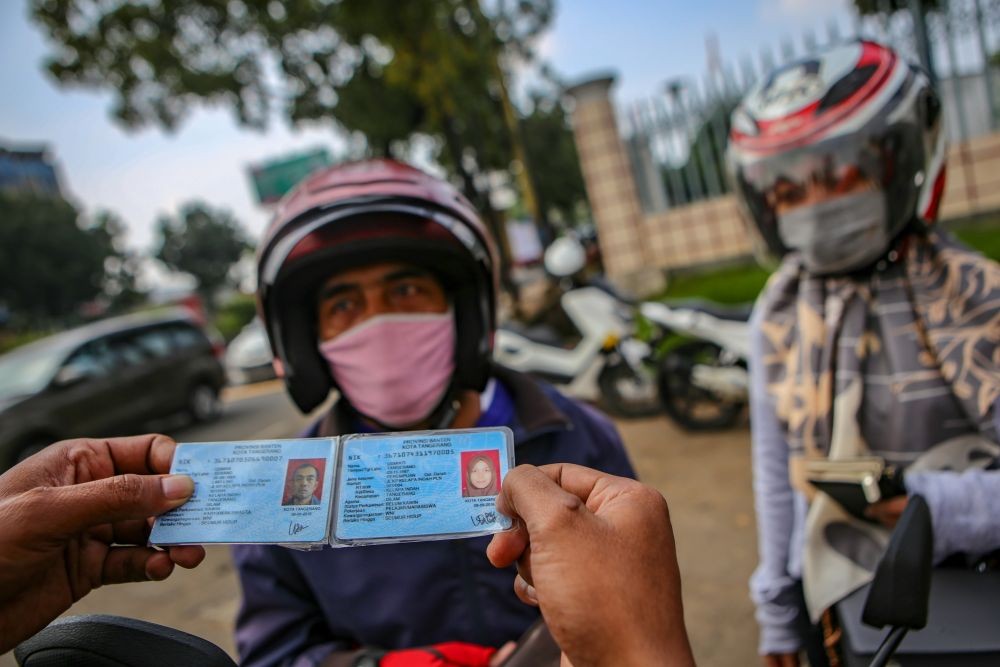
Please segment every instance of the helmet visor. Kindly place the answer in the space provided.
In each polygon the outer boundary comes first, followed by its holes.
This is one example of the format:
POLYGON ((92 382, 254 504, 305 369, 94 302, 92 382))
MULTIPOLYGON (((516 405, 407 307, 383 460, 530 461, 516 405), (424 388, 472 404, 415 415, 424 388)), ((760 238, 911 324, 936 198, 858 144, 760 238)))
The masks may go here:
POLYGON ((745 163, 737 175, 741 189, 756 208, 769 212, 773 218, 800 208, 811 206, 833 199, 862 192, 882 189, 886 177, 880 142, 874 136, 860 142, 856 136, 797 149, 745 163))
POLYGON ((807 268, 814 273, 833 273, 858 269, 882 254, 888 246, 891 226, 887 207, 886 184, 892 184, 896 163, 891 148, 896 142, 889 141, 884 133, 851 135, 773 155, 745 159, 735 177, 748 216, 765 243, 779 257, 792 250, 801 252, 807 268))

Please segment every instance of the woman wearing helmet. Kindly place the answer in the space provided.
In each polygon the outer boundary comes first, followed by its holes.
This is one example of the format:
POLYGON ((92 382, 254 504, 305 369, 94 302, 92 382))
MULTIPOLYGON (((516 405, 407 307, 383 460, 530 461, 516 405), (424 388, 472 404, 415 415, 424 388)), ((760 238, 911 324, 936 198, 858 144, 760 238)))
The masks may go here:
POLYGON ((959 552, 975 557, 1000 547, 1000 473, 994 471, 1000 418, 1000 266, 954 243, 933 226, 943 188, 945 144, 939 101, 924 73, 881 45, 859 40, 781 67, 750 91, 733 114, 728 160, 739 203, 759 248, 782 260, 758 301, 752 321, 751 408, 760 563, 751 580, 766 665, 798 664, 797 652, 806 646, 811 665, 825 664, 834 630, 828 608, 866 581, 910 492, 924 495, 932 511, 937 559, 959 552), (871 455, 905 471, 903 495, 869 505, 860 518, 808 484, 812 461, 856 458, 871 455))
MULTIPOLYGON (((575 462, 619 475, 634 476, 616 431, 604 416, 529 378, 492 365, 497 269, 493 240, 468 202, 449 184, 407 165, 387 160, 369 160, 329 168, 305 180, 282 202, 258 252, 259 309, 289 394, 304 413, 314 409, 336 388, 340 399, 307 431, 306 436, 330 436, 349 432, 506 425, 514 431, 517 463, 575 462)), ((233 550, 243 589, 243 602, 237 621, 237 643, 243 665, 453 664, 434 656, 460 656, 463 664, 486 664, 498 646, 518 637, 537 617, 536 611, 521 604, 510 588, 510 572, 494 571, 485 557, 486 538, 467 540, 388 545, 373 548, 299 552, 278 547, 238 546, 233 550)))

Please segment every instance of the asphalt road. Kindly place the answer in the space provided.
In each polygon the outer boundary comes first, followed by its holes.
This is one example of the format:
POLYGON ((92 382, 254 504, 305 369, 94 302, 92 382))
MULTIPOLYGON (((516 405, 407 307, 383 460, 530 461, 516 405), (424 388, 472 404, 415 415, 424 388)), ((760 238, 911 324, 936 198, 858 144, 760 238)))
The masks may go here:
POLYGON ((269 439, 295 436, 311 421, 311 417, 301 415, 283 389, 281 381, 269 381, 256 384, 228 388, 224 391, 223 398, 225 407, 220 420, 205 424, 192 424, 183 419, 169 420, 161 424, 153 424, 152 427, 162 426, 162 431, 180 442, 202 442, 245 439, 269 439))
MULTIPOLYGON (((718 434, 686 435, 665 418, 617 422, 640 479, 662 491, 670 505, 682 575, 686 620, 699 665, 741 666, 755 664, 756 629, 746 583, 756 559, 749 458, 749 439, 746 427, 718 434)), ((147 620, 173 627, 207 639, 233 654, 232 625, 239 603, 239 590, 226 547, 213 547, 203 565, 194 571, 177 570, 167 582, 110 587, 96 591, 69 610, 68 615, 106 613, 147 620)), ((295 436, 310 419, 299 414, 278 383, 272 382, 229 390, 223 417, 213 424, 193 425, 178 421, 153 425, 180 441, 207 441, 295 436)), ((11 654, 0 656, 0 667, 14 666, 11 654)))

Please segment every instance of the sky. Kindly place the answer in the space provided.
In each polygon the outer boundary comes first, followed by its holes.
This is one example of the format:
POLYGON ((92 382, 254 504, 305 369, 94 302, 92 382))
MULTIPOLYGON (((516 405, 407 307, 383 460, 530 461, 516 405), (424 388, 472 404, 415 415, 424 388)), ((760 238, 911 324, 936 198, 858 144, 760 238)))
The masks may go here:
MULTIPOLYGON (((0 1, 0 144, 48 146, 58 165, 63 188, 87 214, 104 208, 119 214, 127 224, 127 245, 148 251, 156 242, 155 225, 159 216, 175 214, 180 205, 196 198, 233 212, 254 239, 261 236, 269 214, 254 201, 246 166, 319 146, 335 150, 344 143, 332 126, 292 129, 276 118, 265 133, 239 128, 231 111, 197 107, 173 134, 152 127, 135 131, 124 130, 110 119, 111 94, 58 86, 42 69, 48 49, 41 31, 27 19, 27 3, 20 0, 0 1)), ((617 0, 560 0, 552 27, 539 44, 539 52, 568 83, 594 73, 613 72, 617 77, 615 100, 622 104, 658 93, 666 81, 678 77, 701 78, 706 68, 706 35, 714 34, 723 60, 731 62, 747 56, 757 58, 765 45, 776 49, 782 40, 811 28, 821 32, 831 17, 846 26, 850 24, 849 0, 617 0)))

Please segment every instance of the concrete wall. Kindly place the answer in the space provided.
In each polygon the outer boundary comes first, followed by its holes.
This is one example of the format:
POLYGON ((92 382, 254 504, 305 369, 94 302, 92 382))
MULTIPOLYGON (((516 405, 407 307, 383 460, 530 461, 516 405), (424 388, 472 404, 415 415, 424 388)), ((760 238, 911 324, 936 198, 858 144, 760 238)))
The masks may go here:
POLYGON ((604 77, 591 80, 573 88, 570 92, 576 103, 572 115, 574 135, 588 196, 598 233, 606 270, 613 279, 625 279, 650 264, 641 229, 643 215, 634 176, 618 129, 609 93, 614 78, 604 77))
POLYGON ((577 85, 568 91, 575 101, 572 122, 586 187, 598 232, 606 269, 611 278, 641 291, 650 289, 665 269, 712 263, 748 254, 750 248, 732 197, 722 197, 648 214, 643 211, 634 172, 620 135, 610 93, 615 78, 602 76, 577 85))
POLYGON ((1000 133, 991 133, 951 147, 947 167, 945 191, 941 207, 941 219, 947 219, 1000 210, 1000 133))

